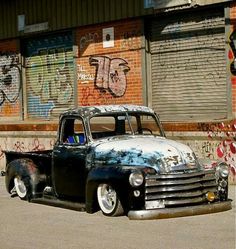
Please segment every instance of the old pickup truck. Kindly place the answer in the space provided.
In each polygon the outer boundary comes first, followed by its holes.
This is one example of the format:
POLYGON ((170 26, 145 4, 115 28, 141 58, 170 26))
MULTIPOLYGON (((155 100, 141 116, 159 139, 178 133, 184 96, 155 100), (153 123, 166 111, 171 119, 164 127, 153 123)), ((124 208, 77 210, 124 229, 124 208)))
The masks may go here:
POLYGON ((228 198, 228 178, 229 170, 227 165, 222 162, 215 164, 202 164, 188 146, 166 138, 158 117, 152 109, 143 106, 127 105, 109 105, 105 106, 82 107, 64 112, 60 117, 56 142, 52 150, 22 153, 10 151, 5 151, 6 159, 6 172, 5 181, 8 192, 21 198, 38 203, 45 203, 51 205, 85 211, 91 213, 101 210, 104 215, 111 216, 127 215, 131 219, 152 219, 176 217, 225 211, 231 209, 231 202, 228 198))

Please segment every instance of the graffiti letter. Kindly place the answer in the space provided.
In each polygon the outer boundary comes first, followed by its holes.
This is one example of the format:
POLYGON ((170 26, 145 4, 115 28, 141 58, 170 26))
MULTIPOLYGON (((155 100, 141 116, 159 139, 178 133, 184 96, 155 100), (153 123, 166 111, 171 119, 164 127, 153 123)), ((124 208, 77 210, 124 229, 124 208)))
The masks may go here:
POLYGON ((115 58, 111 59, 109 57, 103 56, 94 56, 90 57, 90 65, 96 67, 95 84, 96 87, 102 90, 108 90, 112 95, 116 97, 120 97, 124 95, 125 94, 127 82, 126 81, 126 74, 130 69, 127 62, 123 59, 119 58, 115 58))
POLYGON ((20 77, 20 71, 18 65, 18 56, 16 55, 2 55, 4 56, 0 56, 0 105, 1 105, 6 101, 13 103, 18 99, 21 86, 20 77))

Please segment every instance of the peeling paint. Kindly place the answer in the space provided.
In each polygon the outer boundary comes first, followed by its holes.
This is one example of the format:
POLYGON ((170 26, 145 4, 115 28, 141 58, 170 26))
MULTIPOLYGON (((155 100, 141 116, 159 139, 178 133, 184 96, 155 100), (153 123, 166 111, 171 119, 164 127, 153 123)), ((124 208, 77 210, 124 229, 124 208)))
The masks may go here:
POLYGON ((118 113, 127 112, 142 112, 152 114, 154 113, 154 111, 148 107, 144 106, 130 105, 102 105, 98 106, 91 106, 81 107, 77 109, 72 109, 66 112, 64 112, 64 115, 70 114, 79 114, 83 116, 93 116, 96 112, 96 114, 100 114, 112 112, 120 112, 118 113))
POLYGON ((154 168, 158 172, 168 172, 177 170, 182 169, 188 169, 192 167, 197 167, 194 154, 189 147, 180 143, 173 141, 167 139, 163 137, 159 137, 151 136, 147 137, 143 136, 139 137, 135 136, 127 136, 122 139, 116 137, 104 140, 105 139, 101 140, 95 144, 95 161, 99 164, 116 165, 143 166, 148 166, 154 168))

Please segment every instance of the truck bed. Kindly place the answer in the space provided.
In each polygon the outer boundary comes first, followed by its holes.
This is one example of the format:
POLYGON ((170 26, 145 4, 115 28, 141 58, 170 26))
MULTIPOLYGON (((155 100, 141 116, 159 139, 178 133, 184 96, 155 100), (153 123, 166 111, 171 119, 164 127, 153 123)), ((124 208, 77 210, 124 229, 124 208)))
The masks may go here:
POLYGON ((24 152, 8 151, 4 151, 6 158, 6 165, 7 165, 14 160, 21 159, 31 159, 37 167, 38 169, 39 167, 40 171, 47 171, 47 172, 51 170, 52 154, 52 150, 46 150, 42 151, 34 151, 24 152))

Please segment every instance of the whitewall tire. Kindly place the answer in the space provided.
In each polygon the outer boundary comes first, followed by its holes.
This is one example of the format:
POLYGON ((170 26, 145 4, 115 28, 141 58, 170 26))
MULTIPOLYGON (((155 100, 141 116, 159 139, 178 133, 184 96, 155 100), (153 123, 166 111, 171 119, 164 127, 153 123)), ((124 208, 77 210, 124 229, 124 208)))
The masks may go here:
POLYGON ((119 216, 124 214, 124 211, 120 201, 117 194, 115 190, 111 185, 107 184, 100 184, 97 189, 97 198, 99 206, 104 215, 109 216, 119 216))

